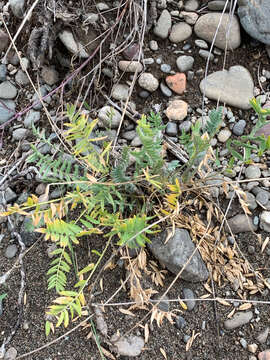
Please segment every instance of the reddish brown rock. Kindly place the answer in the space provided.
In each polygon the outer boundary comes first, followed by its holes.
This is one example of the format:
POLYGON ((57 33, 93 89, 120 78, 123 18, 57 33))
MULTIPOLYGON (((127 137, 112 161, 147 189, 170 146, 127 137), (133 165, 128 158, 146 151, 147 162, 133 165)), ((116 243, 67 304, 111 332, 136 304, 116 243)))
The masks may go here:
POLYGON ((124 57, 128 60, 138 60, 139 58, 139 53, 140 49, 139 44, 135 43, 127 47, 123 52, 124 57))
POLYGON ((176 73, 175 75, 171 75, 166 77, 166 82, 169 88, 179 95, 183 94, 186 88, 186 75, 183 73, 176 73))

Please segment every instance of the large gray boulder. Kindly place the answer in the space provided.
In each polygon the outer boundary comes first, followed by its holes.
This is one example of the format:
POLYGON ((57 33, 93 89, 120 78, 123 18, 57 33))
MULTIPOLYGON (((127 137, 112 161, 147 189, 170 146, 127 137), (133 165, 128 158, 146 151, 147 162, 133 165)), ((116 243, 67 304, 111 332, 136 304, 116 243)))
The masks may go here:
MULTIPOLYGON (((164 243, 168 233, 164 231, 151 241, 153 242, 147 245, 155 257, 169 270, 174 274, 177 275, 184 267, 195 249, 195 246, 191 239, 188 231, 184 229, 176 229, 174 234, 165 245, 164 243)), ((209 275, 208 271, 201 257, 201 256, 197 249, 190 261, 181 274, 181 278, 187 281, 194 282, 206 281, 209 275)))
POLYGON ((246 0, 238 0, 238 6, 239 4, 238 13, 239 18, 242 26, 249 35, 255 39, 260 41, 266 44, 270 45, 270 24, 269 20, 270 16, 270 0, 258 0, 254 1, 246 0))

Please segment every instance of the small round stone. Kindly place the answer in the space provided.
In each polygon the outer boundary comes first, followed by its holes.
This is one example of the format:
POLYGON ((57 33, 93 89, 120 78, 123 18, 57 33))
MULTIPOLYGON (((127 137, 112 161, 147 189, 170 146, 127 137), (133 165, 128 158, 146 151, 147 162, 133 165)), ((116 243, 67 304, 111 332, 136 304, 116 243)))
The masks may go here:
POLYGON ((139 92, 139 96, 142 98, 145 98, 149 97, 150 93, 148 91, 144 90, 143 90, 139 92))
POLYGON ((10 259, 14 257, 16 255, 17 251, 18 250, 16 245, 14 243, 13 245, 9 245, 6 249, 5 253, 5 257, 10 259))
POLYGON ((224 129, 220 131, 217 137, 220 142, 224 143, 229 139, 231 135, 231 131, 227 129, 224 129))
POLYGON ((191 56, 181 55, 183 56, 179 56, 176 61, 176 64, 180 72, 185 72, 192 69, 194 62, 194 58, 191 56))
POLYGON ((233 127, 232 131, 234 135, 239 136, 243 135, 245 127, 246 127, 246 121, 242 119, 238 121, 233 127))
POLYGON ((143 73, 139 78, 138 82, 141 87, 146 90, 150 92, 154 92, 159 86, 159 81, 150 73, 143 73))
POLYGON ((174 100, 170 102, 169 105, 165 111, 165 113, 169 120, 175 121, 179 121, 184 120, 187 115, 188 105, 185 101, 181 100, 174 100))
POLYGON ((172 92, 162 81, 160 84, 160 89, 163 94, 163 95, 168 97, 172 96, 172 92))
POLYGON ((261 176, 261 171, 259 167, 254 165, 249 165, 245 170, 245 177, 248 179, 253 179, 260 178, 261 176))
POLYGON ((161 64, 160 68, 162 72, 166 73, 170 73, 171 69, 171 66, 168 64, 161 64))
POLYGON ((166 127, 166 131, 167 135, 172 136, 177 136, 177 127, 176 123, 172 122, 168 122, 167 126, 166 127))
POLYGON ((175 321, 175 324, 176 328, 177 328, 181 330, 186 326, 186 321, 182 316, 178 316, 175 321))

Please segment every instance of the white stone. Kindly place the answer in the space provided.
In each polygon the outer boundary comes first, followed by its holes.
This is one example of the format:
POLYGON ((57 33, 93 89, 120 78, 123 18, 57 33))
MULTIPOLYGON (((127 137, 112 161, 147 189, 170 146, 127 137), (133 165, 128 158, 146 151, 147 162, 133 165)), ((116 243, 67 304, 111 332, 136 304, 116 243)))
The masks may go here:
POLYGON ((180 23, 173 25, 169 38, 170 41, 174 43, 178 43, 183 41, 189 38, 192 34, 192 30, 191 26, 183 22, 180 22, 180 23))
POLYGON ((137 70, 137 72, 141 72, 143 68, 142 64, 140 62, 136 61, 132 61, 121 60, 118 64, 119 68, 121 71, 135 73, 137 70))
POLYGON ((262 211, 262 213, 260 215, 260 228, 265 231, 268 232, 270 232, 270 211, 262 211))
POLYGON ((150 73, 143 73, 139 78, 138 82, 140 86, 141 87, 146 90, 150 92, 154 92, 159 86, 159 81, 150 73))

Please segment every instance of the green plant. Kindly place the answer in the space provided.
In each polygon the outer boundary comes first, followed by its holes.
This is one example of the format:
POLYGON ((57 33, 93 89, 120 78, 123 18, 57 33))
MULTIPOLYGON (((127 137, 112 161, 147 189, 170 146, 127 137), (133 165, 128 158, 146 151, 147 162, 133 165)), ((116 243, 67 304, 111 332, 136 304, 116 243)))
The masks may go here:
POLYGON ((227 147, 231 154, 232 155, 229 162, 229 168, 233 167, 235 160, 242 162, 247 164, 252 162, 251 157, 252 152, 258 155, 259 157, 263 155, 264 152, 270 149, 270 135, 266 138, 263 133, 263 135, 257 135, 257 132, 264 126, 270 122, 266 120, 270 113, 270 109, 262 109, 259 101, 254 98, 249 101, 252 107, 258 116, 258 119, 255 125, 252 129, 250 134, 241 136, 240 140, 235 140, 229 139, 227 143, 227 147))
POLYGON ((187 134, 183 131, 181 136, 179 140, 184 146, 189 156, 189 160, 184 166, 184 170, 182 176, 182 181, 185 183, 192 179, 196 173, 198 169, 199 165, 204 158, 210 146, 210 140, 215 136, 219 129, 221 125, 222 121, 222 107, 216 110, 212 110, 209 114, 209 119, 206 123, 204 129, 200 121, 198 121, 192 126, 190 134, 187 134))

